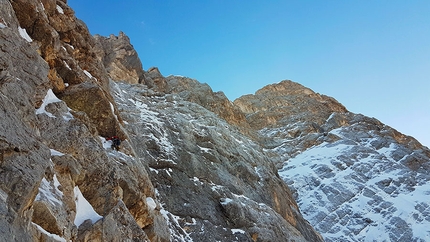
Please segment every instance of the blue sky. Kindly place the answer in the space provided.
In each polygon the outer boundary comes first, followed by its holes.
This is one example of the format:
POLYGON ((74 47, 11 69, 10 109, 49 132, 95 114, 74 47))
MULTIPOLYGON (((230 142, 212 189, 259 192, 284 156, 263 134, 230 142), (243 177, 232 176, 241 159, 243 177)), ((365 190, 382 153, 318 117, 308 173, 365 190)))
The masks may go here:
POLYGON ((68 4, 75 10, 77 17, 84 21, 92 33, 107 36, 122 31, 129 36, 142 61, 145 70, 156 65, 164 76, 172 74, 186 76, 210 85, 214 91, 223 91, 231 101, 242 95, 252 93, 266 85, 288 79, 299 83, 319 93, 334 97, 351 111, 374 117, 408 135, 412 135, 425 145, 430 146, 430 0, 398 1, 394 0, 362 1, 329 0, 317 1, 191 0, 148 0, 96 1, 69 0, 68 4))

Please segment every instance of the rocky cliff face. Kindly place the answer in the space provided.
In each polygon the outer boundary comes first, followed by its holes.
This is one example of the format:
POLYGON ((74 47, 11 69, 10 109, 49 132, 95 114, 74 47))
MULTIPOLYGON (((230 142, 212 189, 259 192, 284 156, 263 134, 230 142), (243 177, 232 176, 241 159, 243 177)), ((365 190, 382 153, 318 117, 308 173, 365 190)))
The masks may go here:
POLYGON ((136 52, 130 42, 130 40, 123 32, 119 32, 119 36, 112 35, 108 38, 98 35, 95 36, 95 38, 98 43, 97 48, 98 56, 101 58, 110 78, 115 81, 126 81, 132 84, 142 83, 144 80, 144 73, 141 62, 136 52))
POLYGON ((133 148, 126 140, 123 145, 123 153, 117 154, 103 147, 104 136, 116 135, 126 138, 127 133, 122 128, 121 120, 110 92, 108 75, 102 63, 91 47, 97 43, 88 32, 85 25, 74 18, 73 11, 62 1, 0 1, 0 82, 1 104, 0 189, 1 198, 0 241, 106 241, 141 240, 168 241, 170 237, 163 216, 154 206, 157 202, 154 188, 147 173, 145 164, 137 157, 133 148))
POLYGON ((76 19, 65 1, 46 0, 40 1, 27 0, 11 1, 1 0, 0 5, 0 69, 1 126, 0 159, 0 241, 278 241, 322 241, 321 237, 303 218, 289 189, 279 176, 266 151, 232 125, 242 123, 247 127, 244 114, 221 93, 213 93, 210 87, 187 78, 177 77, 163 77, 156 68, 144 72, 135 52, 124 34, 107 38, 90 35, 84 23, 76 19), (120 151, 113 150, 105 137, 118 136, 123 140, 120 151), (128 83, 116 83, 112 80, 123 80, 128 83))
POLYGON ((72 10, 61 0, 24 0, 12 1, 0 0, 0 241, 323 241, 319 230, 327 241, 360 241, 365 240, 424 241, 429 239, 429 217, 430 205, 425 196, 429 194, 429 169, 430 151, 415 140, 398 132, 374 119, 351 113, 334 99, 320 94, 291 81, 285 81, 265 87, 253 95, 248 95, 231 102, 222 92, 214 93, 208 85, 186 77, 172 76, 164 77, 156 67, 143 71, 140 61, 127 36, 91 36, 84 23, 76 19, 72 10), (116 135, 122 139, 121 150, 111 149, 111 141, 104 139, 116 135))
POLYGON ((413 138, 402 134, 375 119, 348 112, 344 107, 331 98, 319 95, 300 85, 289 81, 284 81, 258 90, 255 95, 247 95, 234 101, 246 114, 250 124, 258 130, 262 146, 280 155, 282 162, 278 165, 280 177, 291 187, 303 214, 317 230, 321 232, 326 241, 426 241, 430 239, 430 203, 427 198, 430 191, 430 150, 422 145, 413 138))

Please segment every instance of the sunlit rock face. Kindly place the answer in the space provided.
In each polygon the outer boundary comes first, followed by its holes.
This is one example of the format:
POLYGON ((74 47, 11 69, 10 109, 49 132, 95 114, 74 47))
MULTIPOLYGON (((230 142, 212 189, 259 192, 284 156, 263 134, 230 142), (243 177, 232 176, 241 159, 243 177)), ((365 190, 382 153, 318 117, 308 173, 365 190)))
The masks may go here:
POLYGON ((258 129, 262 146, 280 155, 281 161, 278 165, 280 175, 293 191, 294 195, 305 218, 322 234, 326 241, 425 241, 430 239, 429 220, 430 203, 427 197, 430 192, 430 150, 411 137, 402 134, 375 119, 348 112, 345 108, 334 100, 315 93, 295 83, 286 81, 263 88, 252 95, 242 97, 234 102, 247 114, 250 125, 258 129))
POLYGON ((246 95, 232 102, 221 92, 213 92, 209 86, 187 77, 162 75, 158 68, 151 68, 145 72, 127 36, 92 37, 83 22, 77 20, 65 1, 43 0, 0 1, 0 241, 324 241, 429 241, 429 149, 375 119, 351 113, 334 99, 317 93, 297 83, 286 81, 264 87, 253 95, 246 95), (119 151, 113 150, 107 138, 117 135, 123 140, 119 151))
POLYGON ((305 122, 313 123, 317 126, 311 128, 314 129, 325 121, 332 112, 343 112, 347 111, 345 107, 332 98, 327 96, 318 94, 307 88, 297 83, 290 81, 282 81, 280 83, 269 85, 259 90, 255 94, 245 95, 235 100, 234 103, 244 112, 251 127, 258 130, 264 128, 291 124, 293 122, 305 122))
POLYGON ((96 34, 95 38, 99 44, 98 48, 98 57, 102 60, 110 78, 116 81, 124 81, 133 84, 142 83, 144 78, 144 73, 141 62, 139 58, 137 53, 131 44, 129 38, 121 31, 118 36, 112 35, 108 37, 104 37, 96 34))
POLYGON ((0 45, 2 52, 0 59, 0 100, 1 120, 0 135, 0 221, 1 241, 322 241, 321 237, 303 218, 289 189, 279 176, 272 160, 275 154, 264 151, 260 145, 240 132, 239 126, 248 127, 244 114, 221 93, 213 93, 209 86, 188 78, 176 77, 163 77, 157 68, 133 73, 140 66, 125 34, 107 39, 95 38, 90 35, 84 23, 76 19, 73 12, 64 1, 0 1, 0 45), (116 135, 122 139, 121 150, 113 150, 107 138, 116 135), (126 81, 116 83, 112 79, 126 81))
POLYGON ((153 205, 158 205, 154 188, 149 178, 145 164, 138 158, 128 142, 109 89, 109 79, 103 65, 91 50, 95 42, 84 24, 75 18, 71 9, 63 1, 0 1, 0 108, 1 112, 0 123, 0 241, 119 241, 136 240, 169 241, 170 237, 164 217, 153 205), (113 151, 105 137, 119 134, 124 140, 121 153, 113 151))

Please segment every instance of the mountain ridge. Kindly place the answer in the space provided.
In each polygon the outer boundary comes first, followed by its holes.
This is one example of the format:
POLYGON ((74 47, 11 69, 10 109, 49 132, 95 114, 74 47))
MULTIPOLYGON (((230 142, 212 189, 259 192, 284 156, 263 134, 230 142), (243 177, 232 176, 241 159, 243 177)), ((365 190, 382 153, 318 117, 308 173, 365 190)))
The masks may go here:
POLYGON ((413 138, 402 134, 375 119, 352 113, 334 99, 317 93, 295 82, 283 81, 263 87, 254 94, 242 96, 232 102, 221 92, 215 92, 206 84, 181 76, 163 76, 156 67, 145 70, 125 33, 107 37, 91 36, 84 23, 76 19, 66 1, 44 0, 0 1, 0 48, 3 53, 0 57, 1 128, 0 133, 0 223, 1 241, 320 241, 354 241, 382 239, 388 241, 426 241, 429 236, 430 205, 424 198, 430 193, 429 182, 430 151, 413 138), (119 136, 122 141, 120 152, 113 150, 107 137, 119 136), (382 236, 374 231, 384 231, 382 236), (405 203, 397 202, 406 197, 405 203))

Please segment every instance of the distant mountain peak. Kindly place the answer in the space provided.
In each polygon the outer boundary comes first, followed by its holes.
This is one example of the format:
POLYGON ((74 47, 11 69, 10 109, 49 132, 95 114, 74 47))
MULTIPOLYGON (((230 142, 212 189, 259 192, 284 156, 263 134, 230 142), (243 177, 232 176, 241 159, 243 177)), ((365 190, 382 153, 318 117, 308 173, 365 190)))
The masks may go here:
POLYGON ((234 104, 238 106, 247 116, 248 121, 253 128, 259 129, 270 126, 275 126, 297 121, 302 120, 310 121, 320 125, 334 112, 344 113, 348 110, 333 98, 313 92, 311 89, 305 87, 300 84, 288 80, 275 84, 267 85, 253 94, 243 96, 235 100, 234 104))

